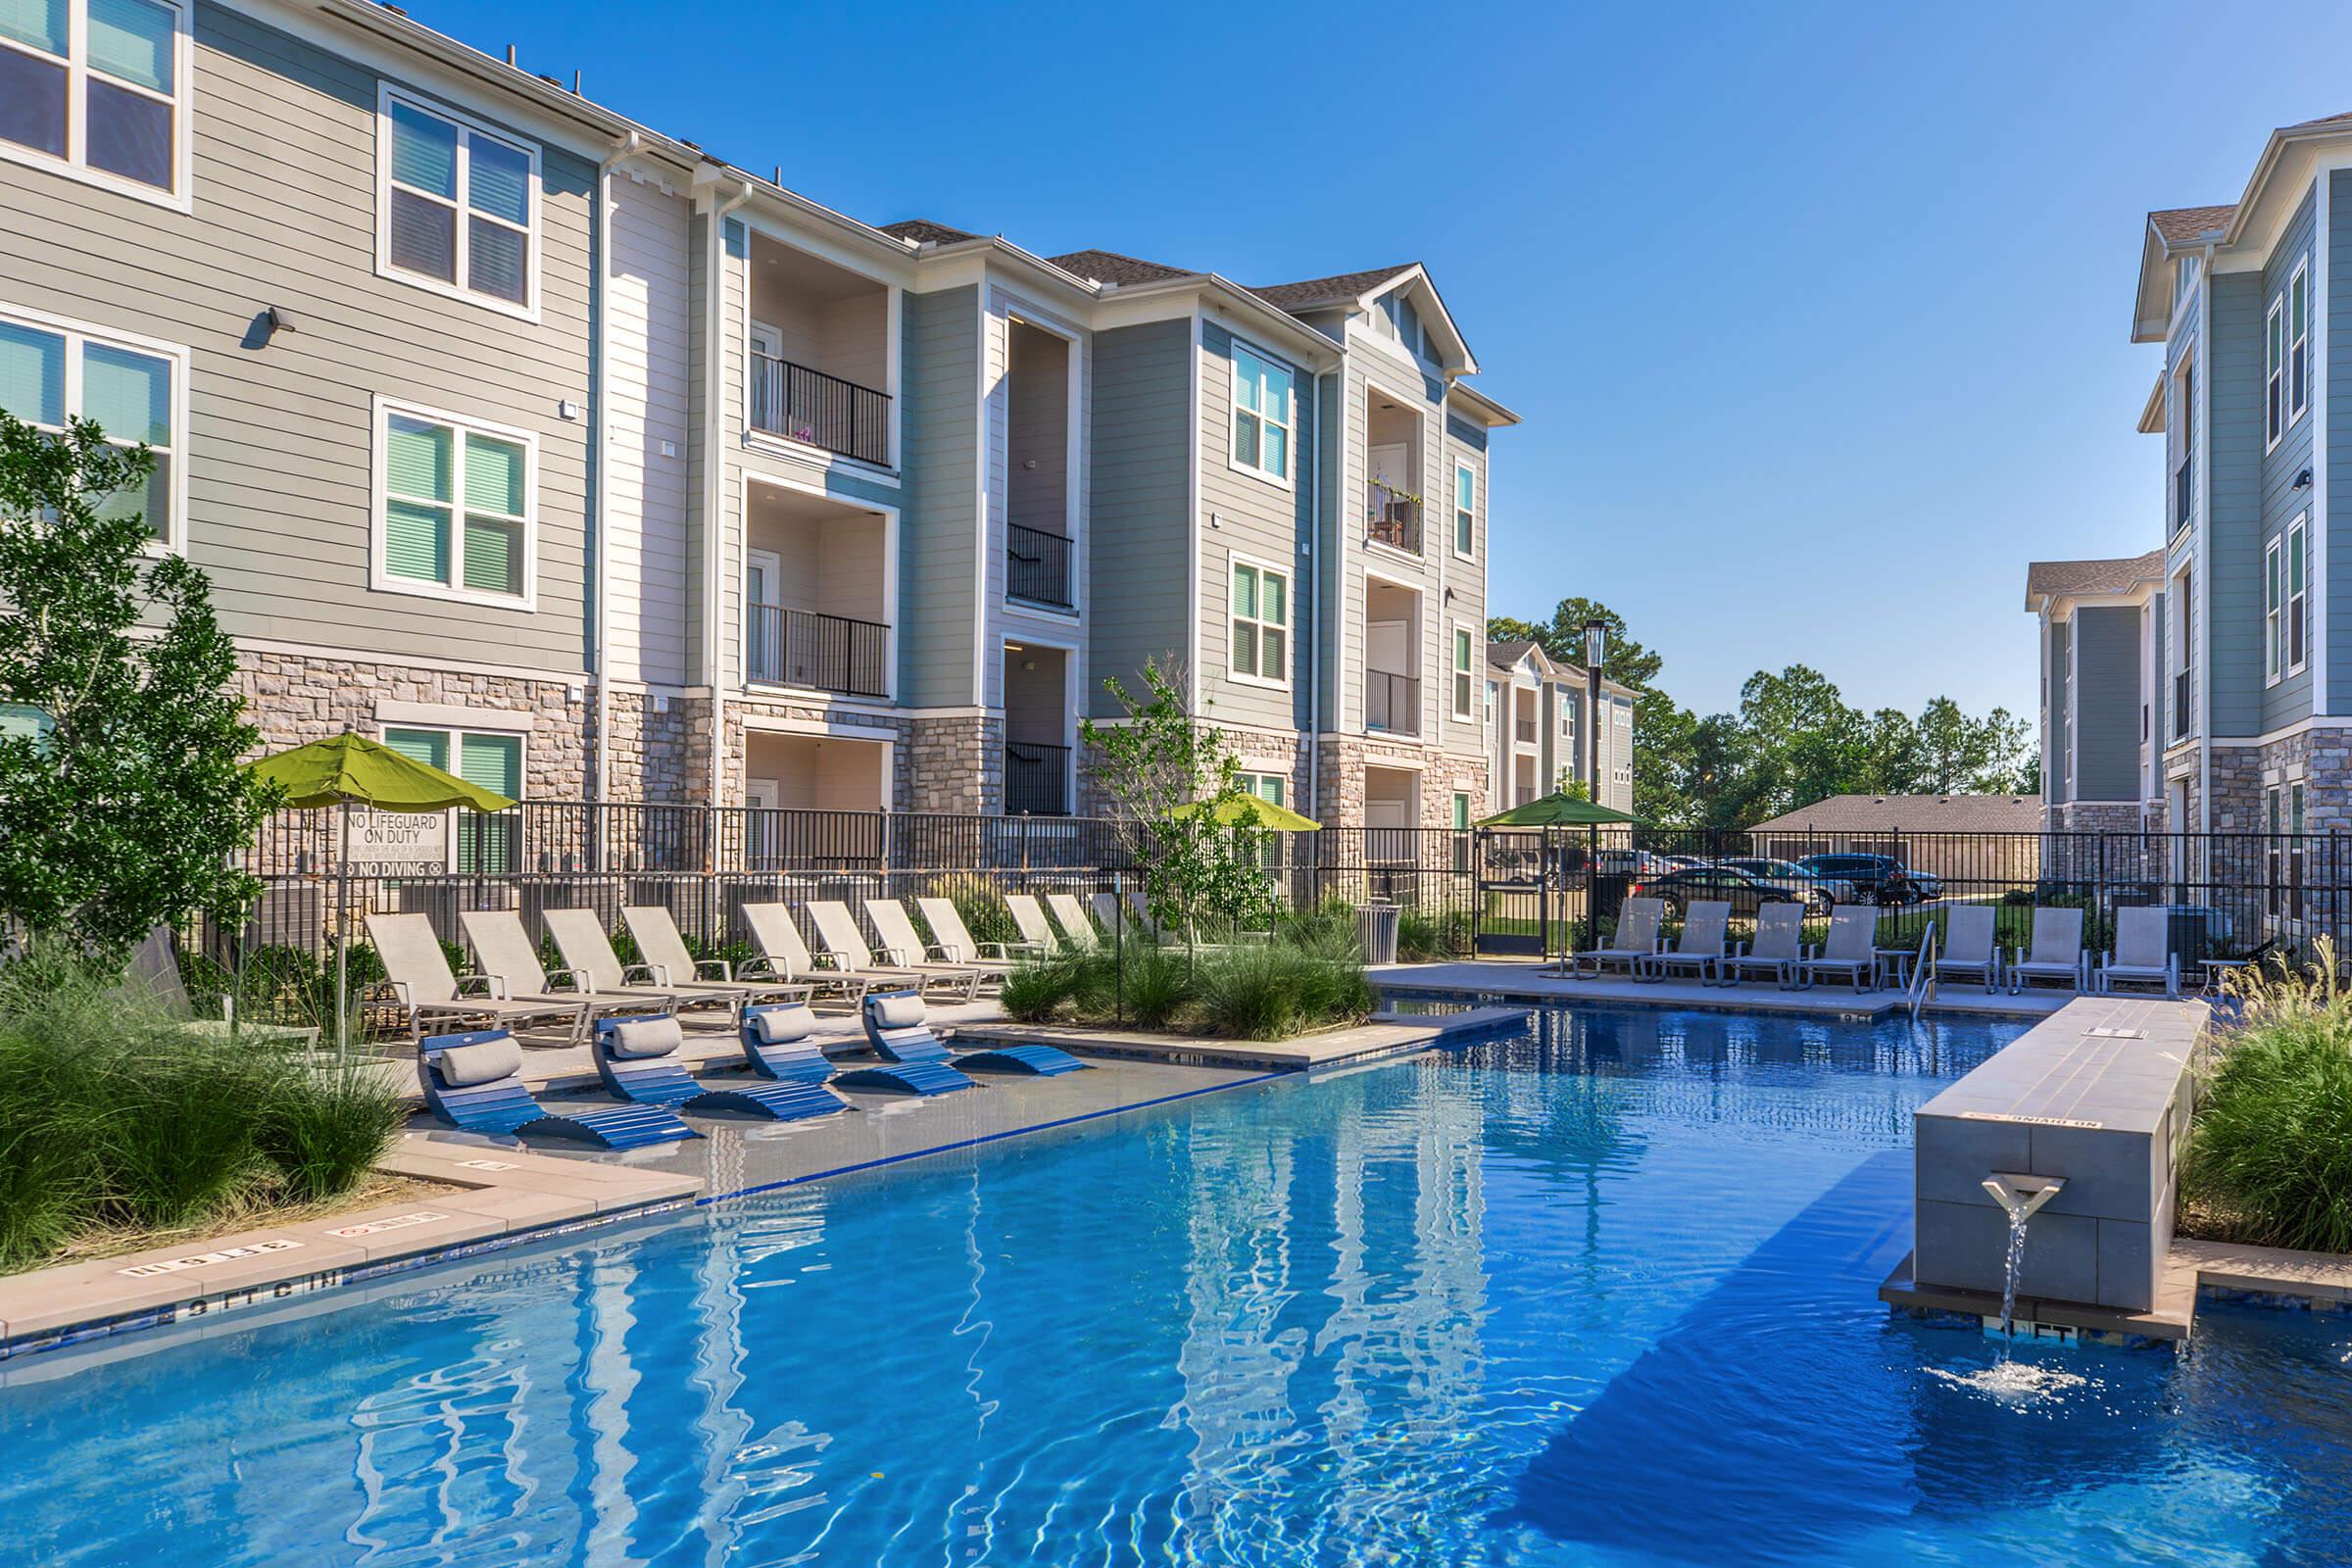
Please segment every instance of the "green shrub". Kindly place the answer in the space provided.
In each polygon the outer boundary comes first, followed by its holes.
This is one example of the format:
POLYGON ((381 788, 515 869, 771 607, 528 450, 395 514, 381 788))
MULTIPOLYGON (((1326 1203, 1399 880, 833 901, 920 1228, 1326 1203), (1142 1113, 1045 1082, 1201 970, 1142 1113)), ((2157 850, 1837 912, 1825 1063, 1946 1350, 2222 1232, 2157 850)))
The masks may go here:
POLYGON ((313 1203, 340 1196, 360 1187, 407 1117, 407 1105, 384 1091, 379 1079, 361 1063, 340 1063, 272 1078, 261 1102, 256 1120, 255 1141, 291 1200, 313 1203))
POLYGON ((1041 1023, 1054 1020, 1065 1004, 1071 1002, 1079 991, 1085 959, 1066 955, 1020 964, 1006 974, 999 1000, 1008 1017, 1020 1022, 1041 1023))
POLYGON ((2330 944, 2321 942, 2319 964, 2307 974, 2279 965, 2231 977, 2230 985, 2245 1002, 2241 1024, 2225 1034, 2206 1079, 2182 1174, 2182 1198, 2192 1208, 2220 1219, 2230 1241, 2330 1252, 2352 1251, 2352 1000, 2334 982, 2335 959, 2330 944))
POLYGON ((1352 932, 1344 951, 1335 952, 1328 941, 1320 947, 1282 942, 1250 945, 1220 952, 1203 962, 1197 977, 1198 1014, 1209 1032, 1240 1038, 1266 1040, 1285 1038, 1307 1028, 1359 1018, 1371 1011, 1371 990, 1354 954, 1352 932))
POLYGON ((1399 912, 1398 956, 1402 962, 1436 961, 1467 955, 1474 945, 1474 923, 1468 911, 1458 909, 1431 911, 1409 906, 1399 912))

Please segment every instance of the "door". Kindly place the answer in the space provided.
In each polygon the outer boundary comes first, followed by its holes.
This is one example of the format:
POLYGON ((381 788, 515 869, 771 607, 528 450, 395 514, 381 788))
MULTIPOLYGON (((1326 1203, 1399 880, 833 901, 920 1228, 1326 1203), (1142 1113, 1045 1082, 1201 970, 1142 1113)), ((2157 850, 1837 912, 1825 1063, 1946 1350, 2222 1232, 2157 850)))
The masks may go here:
POLYGON ((744 789, 748 820, 745 837, 748 870, 774 870, 781 862, 781 819, 775 814, 780 804, 780 784, 774 780, 753 779, 746 781, 744 789))
POLYGON ((779 682, 783 680, 784 612, 781 607, 781 558, 774 552, 754 549, 747 552, 744 610, 747 681, 779 682))

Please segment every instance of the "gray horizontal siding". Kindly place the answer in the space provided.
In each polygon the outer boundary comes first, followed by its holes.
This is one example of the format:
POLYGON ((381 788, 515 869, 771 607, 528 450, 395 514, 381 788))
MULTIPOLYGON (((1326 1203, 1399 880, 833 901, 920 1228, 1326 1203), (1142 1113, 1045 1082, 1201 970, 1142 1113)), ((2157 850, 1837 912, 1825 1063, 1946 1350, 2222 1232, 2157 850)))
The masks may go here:
POLYGON ((1204 535, 1200 587, 1201 688, 1208 712, 1220 719, 1277 728, 1300 728, 1308 722, 1307 654, 1298 632, 1313 613, 1300 591, 1300 542, 1311 536, 1311 484, 1305 477, 1307 455, 1315 450, 1312 381, 1301 368, 1294 366, 1295 424, 1292 443, 1292 484, 1285 486, 1235 468, 1231 461, 1233 333, 1215 321, 1202 322, 1200 485, 1203 521, 1214 518, 1215 528, 1204 535), (1286 572, 1289 592, 1289 687, 1283 691, 1231 678, 1231 569, 1238 555, 1286 572))
POLYGON ((2076 773, 2074 799, 2087 801, 2131 801, 2137 797, 2140 711, 2138 625, 2140 612, 2135 606, 2081 609, 2075 616, 2076 656, 2076 773))
POLYGON ((906 296, 902 384, 906 391, 901 435, 905 450, 899 617, 901 702, 923 707, 970 705, 980 700, 974 681, 976 629, 981 609, 977 585, 980 517, 976 508, 980 430, 979 381, 980 320, 976 286, 906 296))
MULTIPOLYGON (((2318 398, 2316 385, 2311 408, 2285 427, 2278 446, 2266 455, 2262 466, 2260 538, 2257 547, 2257 568, 2272 540, 2281 538, 2297 515, 2309 514, 2313 490, 2294 488, 2297 477, 2311 466, 2318 398)), ((2308 193, 2283 230, 2264 270, 2262 286, 2263 312, 2274 299, 2284 304, 2291 274, 2298 260, 2313 263, 2313 301, 2317 305, 2317 258, 2313 256, 2316 196, 2308 193)), ((2267 732, 2300 720, 2310 713, 2311 675, 2308 666, 2300 672, 2284 673, 2276 685, 2267 683, 2267 651, 2261 678, 2265 681, 2258 710, 2257 729, 2267 732)), ((2316 357, 2318 346, 2316 321, 2310 352, 2316 357)))
POLYGON ((2264 437, 2262 337, 2265 298, 2259 273, 2226 273, 2214 276, 2209 284, 2210 389, 2208 554, 2204 647, 2198 651, 2206 669, 2208 733, 2216 736, 2250 735, 2260 720, 2262 682, 2261 496, 2264 437))
POLYGON ((1080 710, 1101 717, 1119 710, 1102 689, 1102 680, 1113 677, 1135 690, 1146 659, 1187 658, 1191 639, 1187 587, 1193 524, 1189 474, 1192 328, 1189 320, 1171 320, 1098 333, 1094 347, 1089 642, 1092 678, 1080 710))
MULTIPOLYGON (((2329 219, 2325 260, 2328 281, 2324 325, 2328 335, 2325 383, 2321 390, 2327 420, 2328 516, 2352 519, 2352 171, 2330 174, 2329 219)), ((2352 549, 2330 551, 2317 568, 2326 573, 2328 683, 2322 706, 2332 714, 2352 706, 2352 549)))

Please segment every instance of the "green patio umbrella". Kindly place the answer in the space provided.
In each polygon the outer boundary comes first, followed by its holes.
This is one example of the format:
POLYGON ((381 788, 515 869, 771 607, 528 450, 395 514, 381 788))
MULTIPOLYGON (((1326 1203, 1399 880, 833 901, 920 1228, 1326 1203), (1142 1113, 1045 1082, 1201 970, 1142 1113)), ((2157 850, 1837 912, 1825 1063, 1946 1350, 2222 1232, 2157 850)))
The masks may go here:
MULTIPOLYGON (((1288 832, 1320 832, 1320 823, 1282 805, 1254 796, 1234 796, 1206 806, 1209 820, 1220 825, 1247 825, 1265 830, 1288 832)), ((1176 808, 1170 814, 1179 818, 1190 818, 1201 814, 1205 803, 1195 802, 1176 808)))
POLYGON ((1638 823, 1640 819, 1633 815, 1556 791, 1482 819, 1473 825, 1480 827, 1514 827, 1590 826, 1638 823))
POLYGON ((283 788, 288 806, 300 808, 340 808, 341 814, 337 887, 336 1038, 338 1053, 347 1048, 347 902, 351 806, 362 805, 388 811, 422 813, 462 807, 480 812, 500 811, 518 803, 356 734, 348 732, 258 760, 248 766, 253 775, 283 788))

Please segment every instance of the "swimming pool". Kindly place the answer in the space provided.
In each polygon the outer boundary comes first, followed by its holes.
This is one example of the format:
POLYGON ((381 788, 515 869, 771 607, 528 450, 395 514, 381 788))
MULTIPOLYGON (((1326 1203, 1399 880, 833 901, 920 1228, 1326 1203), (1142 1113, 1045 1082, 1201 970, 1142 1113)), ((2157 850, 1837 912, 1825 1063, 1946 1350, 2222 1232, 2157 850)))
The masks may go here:
POLYGON ((2084 1381, 2043 1399, 2012 1404, 1948 1378, 1995 1359, 1982 1336, 1889 1320, 1871 1293, 1907 1247, 1910 1108, 2018 1032, 1998 1023, 1859 1025, 1708 1013, 1545 1011, 1531 1034, 1322 1078, 1252 1087, 409 1277, 379 1297, 0 1390, 0 1560, 46 1563, 1352 1563, 2018 1562, 2339 1563, 2352 1534, 2352 1318, 2209 1309, 2191 1352, 2040 1351, 2084 1381))

